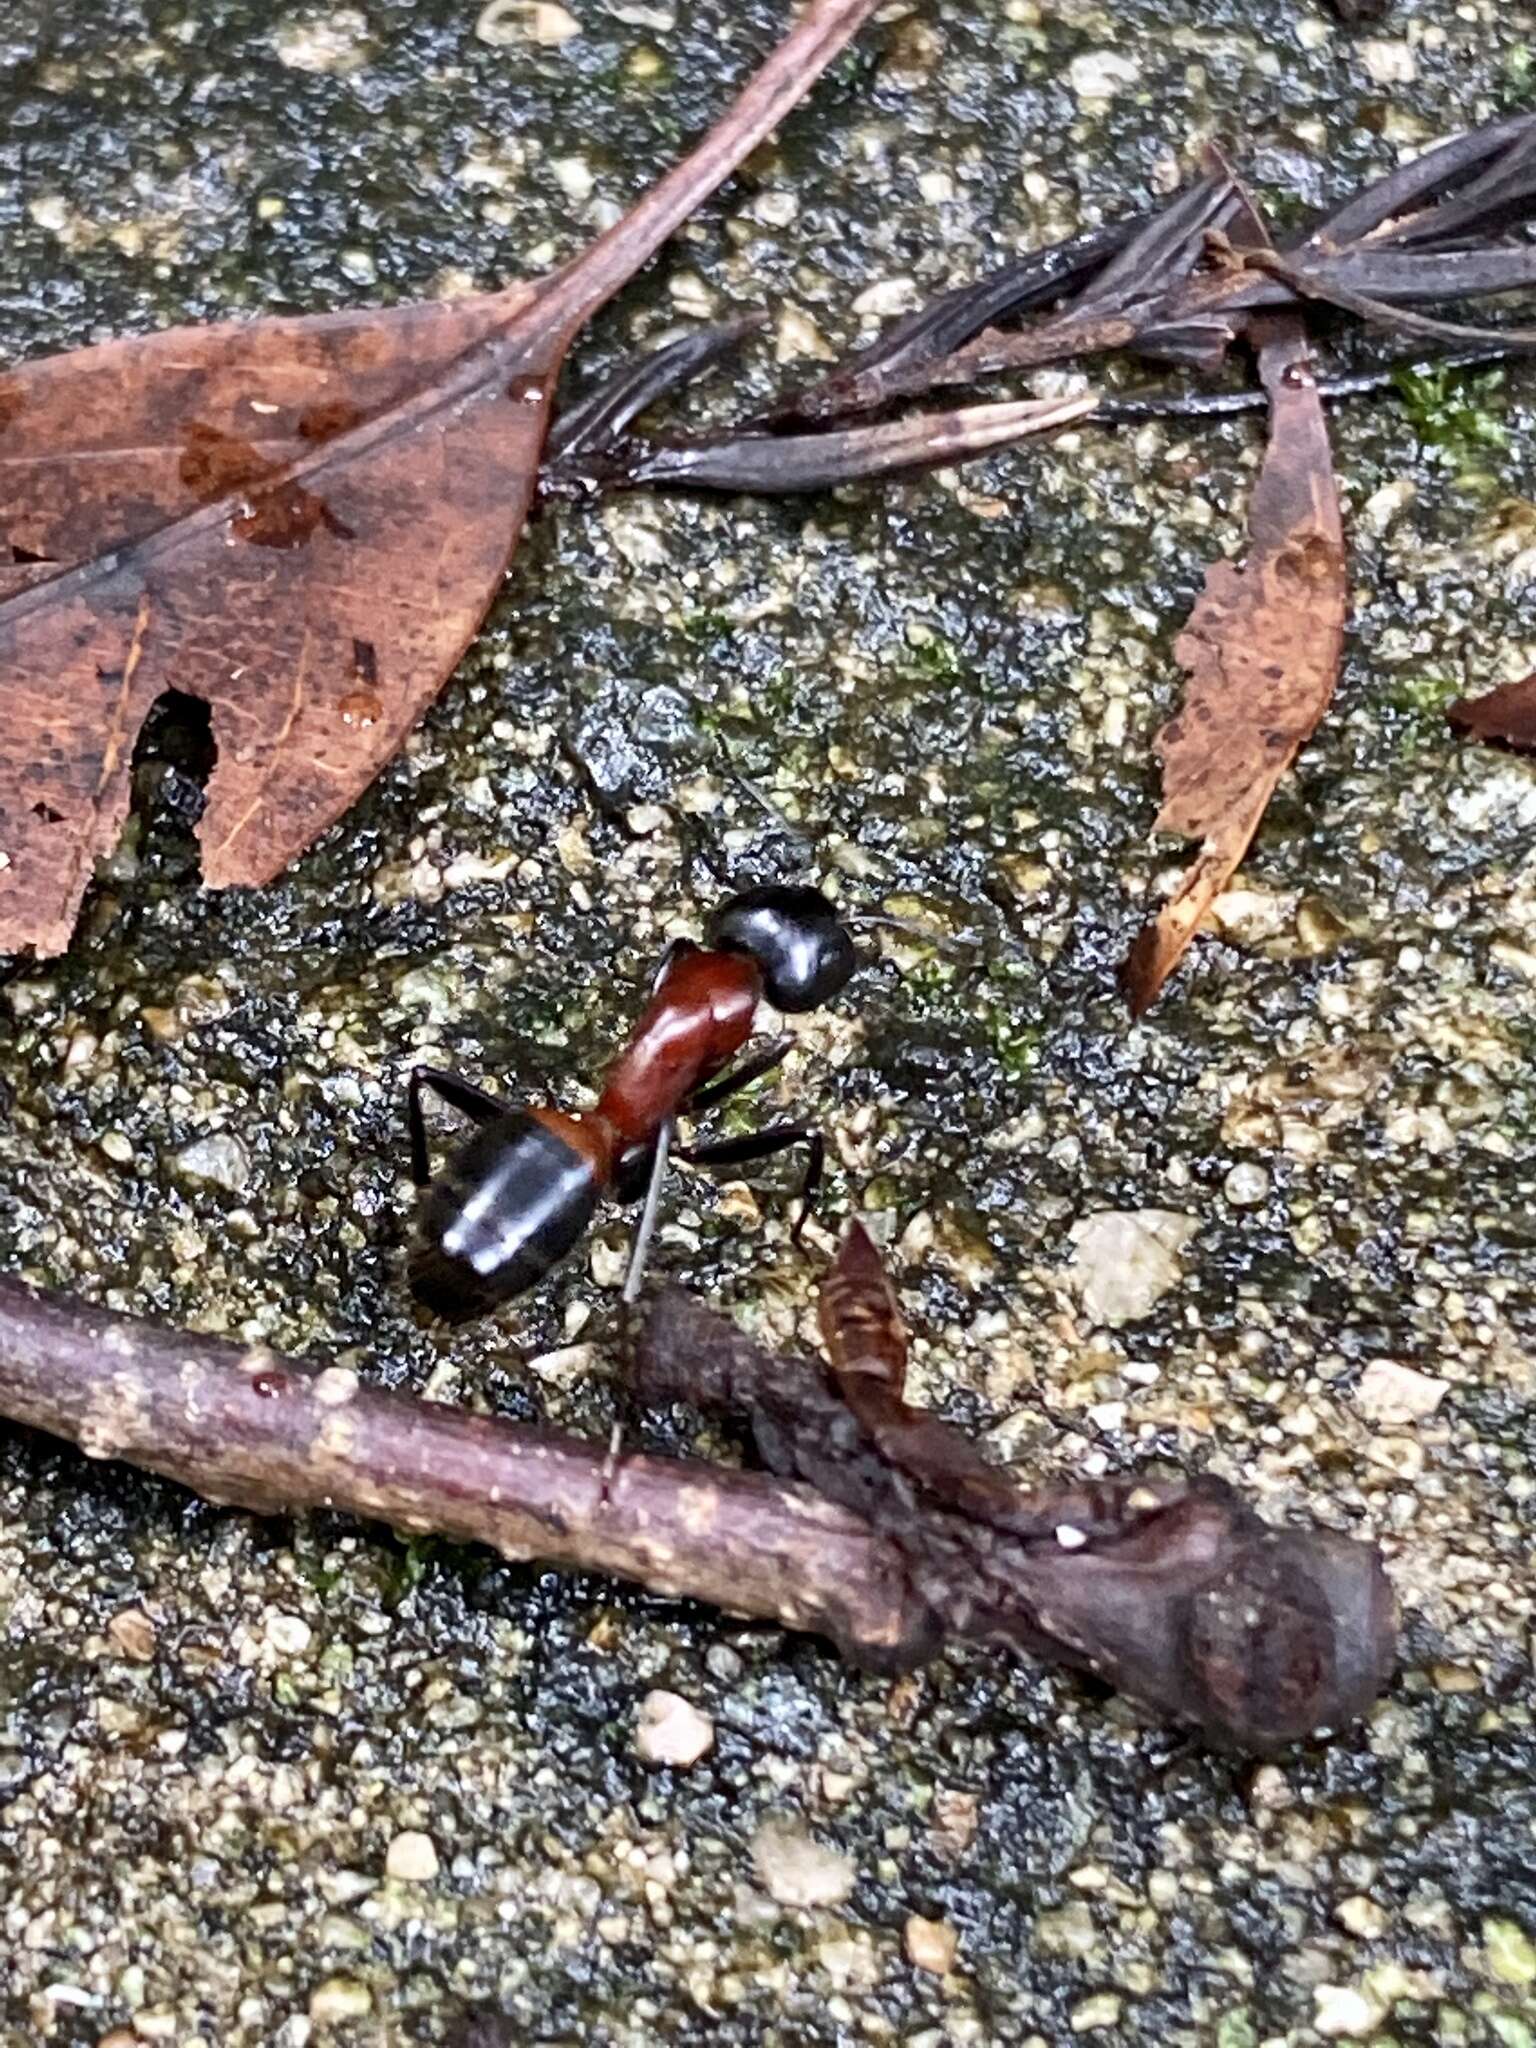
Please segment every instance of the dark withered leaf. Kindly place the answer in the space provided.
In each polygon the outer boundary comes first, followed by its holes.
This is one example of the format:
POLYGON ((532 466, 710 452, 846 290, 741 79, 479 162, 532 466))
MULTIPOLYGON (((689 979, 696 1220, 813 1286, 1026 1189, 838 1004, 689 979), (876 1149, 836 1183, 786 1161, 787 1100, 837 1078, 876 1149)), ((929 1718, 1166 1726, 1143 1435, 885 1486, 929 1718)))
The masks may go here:
MULTIPOLYGON (((1300 315, 1279 312, 1254 322, 1260 373, 1270 404, 1269 443, 1248 512, 1250 544, 1243 566, 1215 563, 1174 652, 1190 676, 1185 702, 1158 737, 1165 793, 1155 828, 1200 841, 1200 850, 1175 894, 1137 938, 1122 974, 1133 1013, 1139 1016, 1154 1002, 1215 899, 1239 865, 1277 784, 1331 701, 1342 652, 1347 596, 1346 557, 1326 420, 1300 315)), ((1264 226, 1250 209, 1241 231, 1247 244, 1262 245, 1264 226)))
POLYGON ((815 0, 705 140, 586 252, 542 282, 462 301, 294 320, 271 319, 122 340, 21 366, 0 381, 0 952, 63 950, 95 860, 113 845, 128 807, 133 742, 153 702, 171 687, 207 701, 218 755, 199 832, 210 885, 268 881, 341 815, 392 756, 469 645, 507 567, 531 500, 558 370, 579 327, 777 124, 868 16, 878 0, 815 0))
POLYGON ((1528 752, 1536 752, 1536 672, 1479 696, 1457 700, 1447 707, 1447 717, 1454 728, 1474 738, 1528 752))

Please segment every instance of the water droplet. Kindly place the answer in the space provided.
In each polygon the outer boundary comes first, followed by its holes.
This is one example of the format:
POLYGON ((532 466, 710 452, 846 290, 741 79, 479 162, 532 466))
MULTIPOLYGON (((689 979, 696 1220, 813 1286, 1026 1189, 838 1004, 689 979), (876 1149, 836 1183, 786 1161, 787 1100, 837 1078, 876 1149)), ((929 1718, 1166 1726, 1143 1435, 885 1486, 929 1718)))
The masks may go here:
POLYGON ((384 707, 381 699, 373 691, 357 690, 349 693, 341 699, 338 708, 344 724, 361 728, 372 726, 382 716, 384 707))

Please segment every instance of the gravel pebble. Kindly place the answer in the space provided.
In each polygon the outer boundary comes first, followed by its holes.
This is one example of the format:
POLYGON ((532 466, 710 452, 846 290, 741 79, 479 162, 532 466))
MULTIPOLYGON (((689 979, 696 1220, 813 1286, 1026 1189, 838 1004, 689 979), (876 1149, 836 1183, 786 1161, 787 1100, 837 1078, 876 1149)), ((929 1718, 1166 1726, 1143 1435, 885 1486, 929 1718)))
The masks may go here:
POLYGON ((1358 1988, 1325 1983, 1314 1986, 1315 2024, 1318 2033, 1331 2038, 1358 2038, 1370 2035, 1379 2027, 1384 2016, 1382 2005, 1358 1988))
POLYGON ((940 1976, 946 1975, 953 1969, 958 1949, 958 1932, 947 1921, 930 1919, 914 1914, 907 1918, 902 1932, 906 1954, 915 1967, 940 1976))
POLYGON ((216 1132, 190 1142, 176 1154, 175 1163, 180 1175, 191 1181, 216 1186, 236 1195, 243 1193, 249 1184, 251 1169, 250 1157, 244 1145, 229 1132, 216 1132))
POLYGON ((1374 1360, 1365 1368, 1356 1391, 1356 1402, 1362 1413, 1372 1422, 1395 1425, 1426 1418, 1437 1410, 1448 1388, 1446 1381, 1391 1360, 1374 1360))
POLYGON ((1099 1211, 1076 1222, 1070 1232, 1075 1254, 1067 1276, 1080 1295, 1085 1312, 1094 1323, 1114 1326, 1145 1317, 1183 1277, 1179 1253, 1199 1228, 1194 1219, 1173 1211, 1149 1209, 1132 1212, 1099 1211))
POLYGON ((372 1999, 367 1987, 357 1980, 340 1976, 325 1979, 311 1994, 308 2005, 309 2018, 315 2025, 332 2026, 368 2016, 372 2010, 372 1999))
POLYGON ((751 1856, 759 1879, 766 1891, 780 1906, 809 1908, 837 1906, 850 1896, 857 1876, 851 1858, 816 1841, 794 1823, 767 1821, 758 1828, 751 1841, 751 1856))
POLYGON ((678 1694, 660 1688, 647 1694, 639 1706, 635 1743, 636 1752, 645 1762, 685 1769, 700 1761, 714 1746, 715 1733, 713 1721, 678 1694))
POLYGON ((417 1883, 431 1883, 439 1873, 439 1861, 435 1844, 427 1833, 407 1829, 395 1835, 388 1845, 385 1860, 386 1876, 399 1881, 417 1883))
POLYGON ((1268 1199, 1271 1183, 1268 1171, 1254 1164, 1246 1162, 1233 1166, 1223 1181, 1223 1194, 1227 1202, 1236 1208, 1260 1207, 1268 1199))

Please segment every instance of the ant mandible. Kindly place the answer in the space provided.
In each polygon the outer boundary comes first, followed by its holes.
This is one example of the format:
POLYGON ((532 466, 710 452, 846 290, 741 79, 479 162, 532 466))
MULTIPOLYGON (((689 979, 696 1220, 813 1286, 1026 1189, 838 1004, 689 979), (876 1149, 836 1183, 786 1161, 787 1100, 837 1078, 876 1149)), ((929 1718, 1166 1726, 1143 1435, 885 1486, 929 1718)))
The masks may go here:
MULTIPOLYGON (((575 1116, 547 1107, 513 1109, 473 1084, 440 1070, 417 1066, 410 1079, 408 1117, 415 1185, 426 1189, 408 1267, 411 1290, 424 1306, 456 1322, 490 1312, 540 1281, 580 1238, 604 1193, 630 1201, 650 1186, 625 1289, 626 1300, 637 1292, 676 1115, 705 1109, 777 1065, 790 1041, 775 1041, 728 1073, 721 1072, 749 1039, 760 998, 786 1014, 815 1010, 843 989, 855 966, 854 943, 829 900, 814 888, 771 884, 734 895, 709 920, 705 946, 675 941, 658 968, 649 1003, 609 1070, 594 1112, 575 1116), (421 1096, 429 1089, 480 1126, 436 1180, 431 1177, 421 1096)), ((800 1125, 781 1125, 740 1138, 677 1151, 689 1162, 726 1166, 806 1143, 809 1155, 800 1225, 819 1177, 823 1140, 800 1125)))

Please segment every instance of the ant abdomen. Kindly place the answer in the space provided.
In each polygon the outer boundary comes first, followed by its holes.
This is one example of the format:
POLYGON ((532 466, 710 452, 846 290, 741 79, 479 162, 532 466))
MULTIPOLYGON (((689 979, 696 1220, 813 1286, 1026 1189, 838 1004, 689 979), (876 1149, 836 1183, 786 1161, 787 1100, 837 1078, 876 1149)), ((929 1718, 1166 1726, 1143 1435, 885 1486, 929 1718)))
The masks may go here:
POLYGON ((411 1289, 422 1305, 450 1321, 488 1313, 535 1284, 572 1248, 592 1219, 602 1188, 590 1149, 571 1139, 582 1128, 569 1119, 517 1110, 476 1131, 429 1189, 423 1202, 408 1269, 411 1289))

